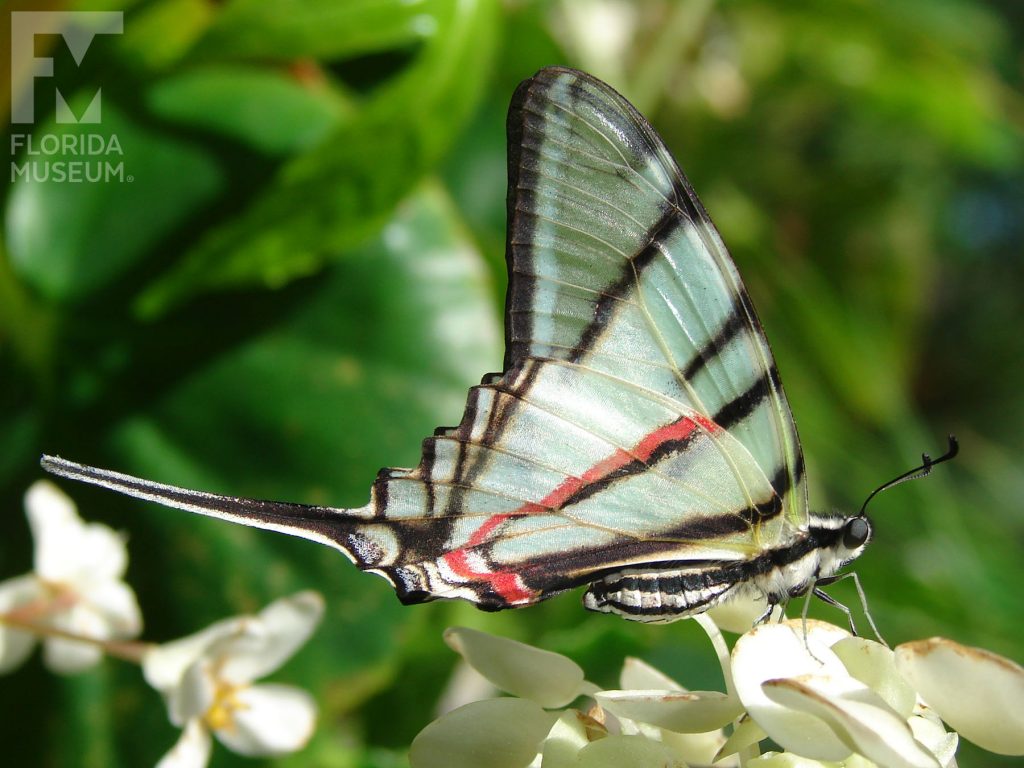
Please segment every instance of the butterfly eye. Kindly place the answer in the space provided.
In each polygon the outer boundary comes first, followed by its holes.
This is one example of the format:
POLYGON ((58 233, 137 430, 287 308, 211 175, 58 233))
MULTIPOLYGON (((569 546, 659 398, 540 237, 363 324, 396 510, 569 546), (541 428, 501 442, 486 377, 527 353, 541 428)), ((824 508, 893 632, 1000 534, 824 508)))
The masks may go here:
POLYGON ((856 549, 864 545, 868 538, 870 533, 870 527, 867 521, 863 518, 859 517, 855 517, 846 524, 843 536, 843 544, 845 548, 852 550, 856 549))

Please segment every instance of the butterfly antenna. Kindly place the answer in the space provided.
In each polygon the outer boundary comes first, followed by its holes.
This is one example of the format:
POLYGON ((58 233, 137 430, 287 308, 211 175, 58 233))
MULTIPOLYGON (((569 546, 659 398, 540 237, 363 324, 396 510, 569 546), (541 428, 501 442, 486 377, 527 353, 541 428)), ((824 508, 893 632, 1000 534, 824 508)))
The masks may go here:
POLYGON ((905 482, 928 476, 934 466, 954 458, 959 453, 959 445, 957 439, 954 435, 948 435, 948 451, 937 459, 932 459, 928 453, 922 453, 922 465, 910 470, 883 484, 869 494, 858 513, 858 517, 864 515, 868 503, 878 494, 893 487, 905 482))

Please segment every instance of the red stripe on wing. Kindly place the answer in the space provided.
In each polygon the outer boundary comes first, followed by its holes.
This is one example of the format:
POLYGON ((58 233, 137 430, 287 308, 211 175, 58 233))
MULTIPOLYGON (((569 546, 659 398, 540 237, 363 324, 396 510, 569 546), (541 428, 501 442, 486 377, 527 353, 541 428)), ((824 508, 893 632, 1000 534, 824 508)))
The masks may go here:
POLYGON ((538 593, 527 588, 518 574, 508 571, 493 571, 476 569, 469 561, 468 551, 487 542, 494 531, 509 519, 556 509, 587 485, 603 480, 613 472, 634 461, 647 461, 659 447, 669 442, 685 440, 699 428, 711 434, 721 433, 721 427, 706 417, 698 415, 693 418, 684 417, 654 431, 639 441, 631 452, 619 449, 590 468, 579 477, 567 478, 540 501, 526 504, 514 511, 491 516, 470 536, 466 545, 445 555, 443 559, 456 575, 469 580, 485 581, 499 595, 510 604, 526 604, 534 601, 538 593))

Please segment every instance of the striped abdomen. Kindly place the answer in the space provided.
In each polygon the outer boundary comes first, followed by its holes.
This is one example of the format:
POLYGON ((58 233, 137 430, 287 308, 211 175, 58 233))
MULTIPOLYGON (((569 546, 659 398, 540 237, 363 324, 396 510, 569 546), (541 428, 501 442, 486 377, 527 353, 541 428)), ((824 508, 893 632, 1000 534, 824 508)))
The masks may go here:
POLYGON ((646 622, 666 622, 703 612, 730 597, 741 583, 724 573, 729 566, 711 568, 703 567, 653 571, 624 571, 611 574, 591 584, 584 596, 584 606, 590 610, 619 614, 634 620, 646 622))

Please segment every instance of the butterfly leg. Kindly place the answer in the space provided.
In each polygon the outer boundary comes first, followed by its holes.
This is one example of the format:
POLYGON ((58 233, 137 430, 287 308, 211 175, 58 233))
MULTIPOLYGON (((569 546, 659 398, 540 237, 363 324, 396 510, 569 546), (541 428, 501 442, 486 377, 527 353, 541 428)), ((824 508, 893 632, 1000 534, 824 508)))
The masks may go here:
POLYGON ((824 602, 837 608, 843 612, 847 617, 850 629, 852 635, 858 636, 852 613, 848 607, 841 603, 816 586, 812 589, 811 594, 824 602))
POLYGON ((806 592, 803 607, 801 613, 801 619, 803 636, 805 649, 812 658, 823 664, 822 660, 818 659, 811 650, 808 642, 807 617, 810 603, 810 599, 813 593, 817 591, 817 586, 806 592))
POLYGON ((817 582, 814 589, 815 596, 830 604, 838 607, 846 613, 850 621, 852 634, 857 635, 849 609, 818 589, 818 586, 826 586, 847 578, 852 578, 864 614, 873 633, 880 643, 889 648, 888 644, 880 633, 874 621, 868 606, 866 595, 857 573, 853 571, 821 579, 817 582))
POLYGON ((754 621, 753 626, 757 626, 768 622, 777 604, 769 600, 765 611, 754 621))
POLYGON ((826 586, 847 578, 852 578, 864 614, 873 633, 880 643, 886 647, 890 647, 880 633, 868 607, 866 596, 856 571, 842 574, 821 579, 817 581, 812 591, 814 595, 825 602, 838 608, 846 614, 851 628, 851 632, 854 636, 858 635, 850 609, 820 589, 819 586, 826 586))

